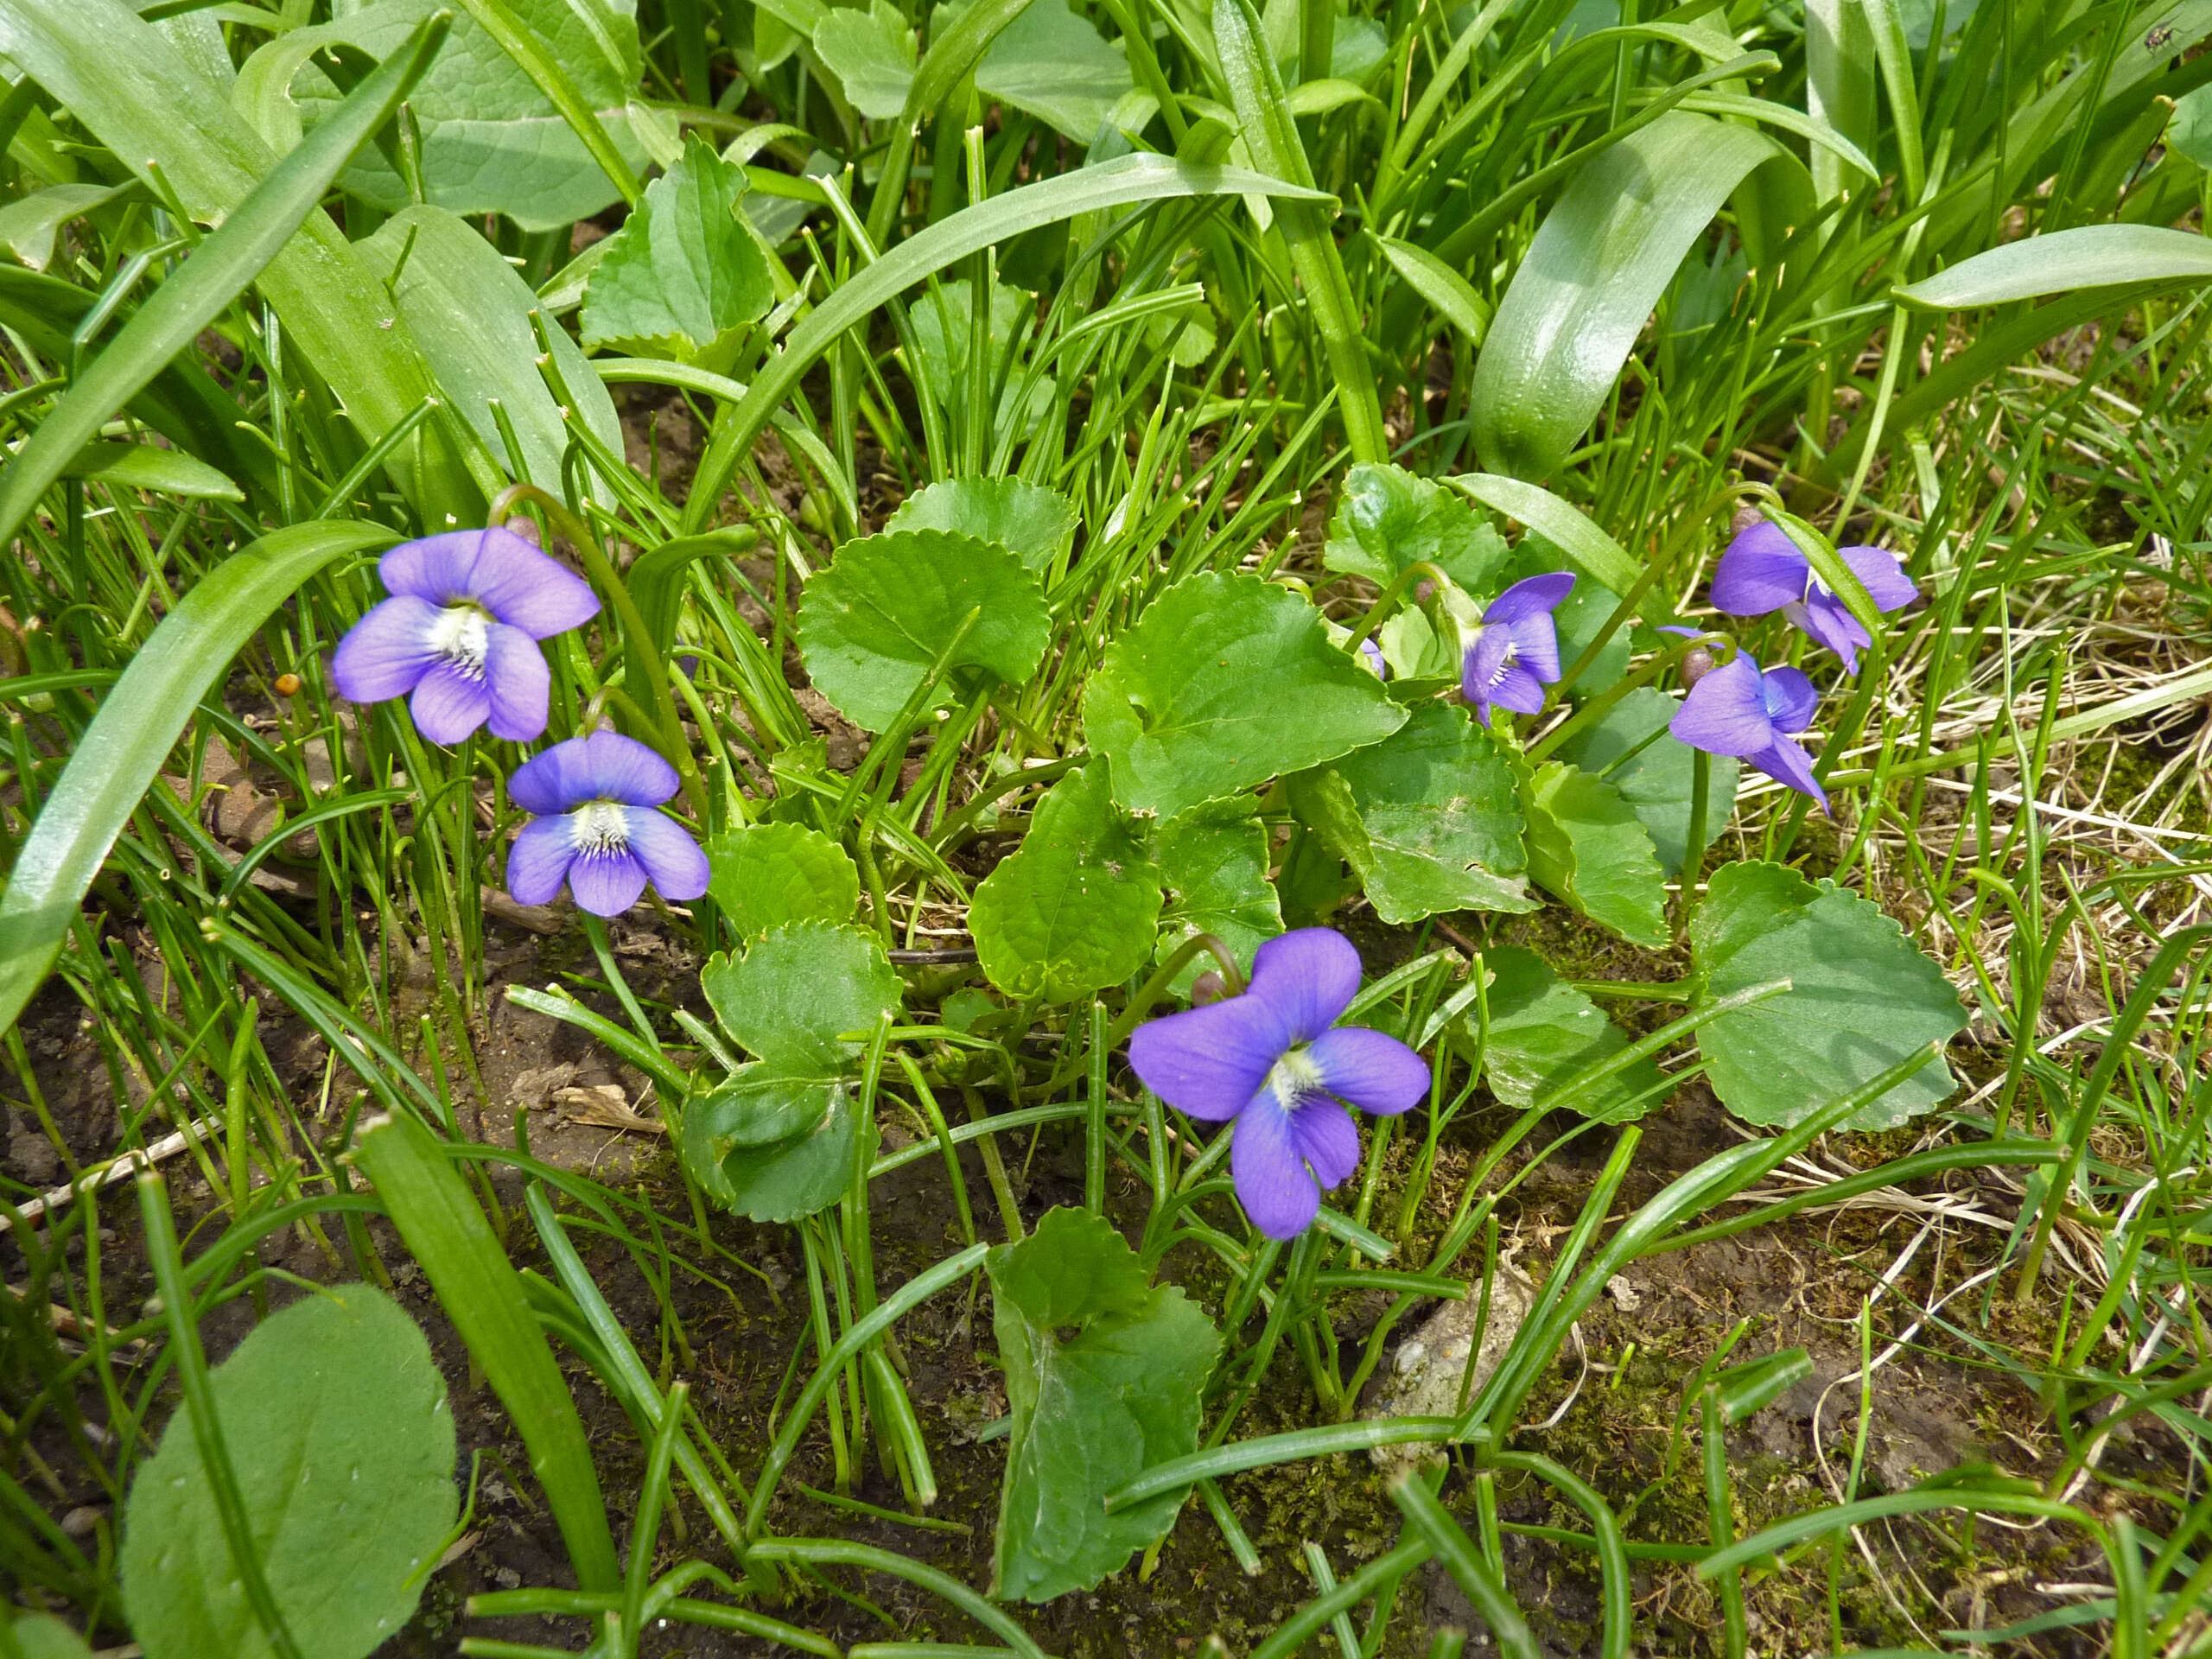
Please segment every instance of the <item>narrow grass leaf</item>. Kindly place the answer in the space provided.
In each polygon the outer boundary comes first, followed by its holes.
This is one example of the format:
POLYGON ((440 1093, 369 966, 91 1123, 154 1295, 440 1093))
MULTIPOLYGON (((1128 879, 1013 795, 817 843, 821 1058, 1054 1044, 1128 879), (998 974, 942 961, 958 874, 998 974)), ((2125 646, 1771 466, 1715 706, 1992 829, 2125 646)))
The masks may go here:
POLYGON ((44 976, 99 867, 199 704, 246 641, 308 577, 336 558, 390 544, 397 533, 374 524, 314 521, 273 532, 234 555, 201 579, 156 630, 103 702, 19 850, 0 901, 0 1030, 13 1022, 44 976))
POLYGON ((591 1449, 575 1406, 518 1277, 472 1194, 429 1131, 408 1116, 389 1113, 363 1128, 352 1157, 373 1182, 403 1239, 429 1279, 446 1313, 505 1407, 523 1441, 565 1543, 578 1584, 587 1591, 613 1591, 622 1582, 591 1449))
MULTIPOLYGON (((448 24, 442 16, 424 22, 403 50, 378 67, 309 139, 281 162, 158 289, 87 368, 53 413, 41 422, 0 479, 0 543, 12 539, 41 497, 110 417, 204 330, 274 259, 312 213, 353 151, 386 122, 442 45, 448 24)), ((13 46, 8 2, 0 5, 0 41, 13 46)))

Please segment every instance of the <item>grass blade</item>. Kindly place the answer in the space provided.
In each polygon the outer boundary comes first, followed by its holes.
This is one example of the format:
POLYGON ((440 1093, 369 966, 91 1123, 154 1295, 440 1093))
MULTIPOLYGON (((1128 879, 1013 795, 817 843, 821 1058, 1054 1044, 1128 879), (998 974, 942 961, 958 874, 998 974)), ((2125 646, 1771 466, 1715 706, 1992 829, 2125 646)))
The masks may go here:
POLYGON ((387 121, 442 46, 450 22, 442 13, 424 20, 403 47, 373 71, 303 144, 287 156, 157 289, 80 377, 49 416, 39 425, 0 480, 0 543, 12 538, 41 498, 107 421, 205 329, 285 246, 360 145, 387 121))
POLYGON ((1408 1473, 1392 1484, 1389 1495, 1405 1516, 1408 1526, 1440 1560, 1488 1624, 1500 1651, 1514 1659, 1539 1659, 1541 1651, 1518 1607, 1463 1530, 1417 1473, 1408 1473))
POLYGON ((1112 207, 1182 197, 1255 194, 1319 200, 1319 193, 1240 168, 1190 165, 1147 153, 1138 154, 1020 187, 948 217, 910 238, 845 283, 791 333, 783 351, 766 364, 741 401, 718 418, 687 502, 683 526, 685 534, 697 534, 715 510, 730 473, 776 410, 832 342, 882 304, 959 260, 1028 231, 1112 207))
POLYGON ((43 978, 99 868, 204 696, 256 630, 308 576, 337 557, 387 545, 399 538, 389 529, 367 524, 314 521, 273 532, 234 555, 199 582, 156 629, 103 703, 22 846, 0 900, 0 1030, 12 1023, 43 978))
POLYGON ((387 1113, 363 1128, 352 1159, 373 1182, 406 1246, 428 1274, 441 1302, 520 1433, 569 1552, 579 1586, 588 1591, 615 1591, 622 1582, 590 1447, 574 1402, 518 1276, 477 1204, 429 1130, 407 1116, 387 1113))
MULTIPOLYGON (((230 283, 223 302, 251 281, 278 314, 288 343, 320 374, 365 439, 372 442, 434 394, 433 383, 410 334, 395 325, 390 299, 316 200, 337 170, 385 118, 366 118, 388 99, 396 103, 436 44, 429 29, 391 60, 402 79, 375 72, 330 118, 327 143, 319 132, 283 163, 167 40, 118 0, 86 0, 60 8, 41 0, 0 0, 0 52, 14 60, 162 196, 172 194, 193 219, 221 226, 167 283, 230 283), (188 275, 219 244, 241 251, 240 270, 188 275), (268 219, 289 219, 269 251, 257 245, 268 219)), ((475 513, 498 480, 487 461, 474 475, 432 424, 394 457, 394 476, 431 524, 475 513)), ((177 353, 169 332, 132 346, 111 372, 154 372, 177 353)), ((22 521, 6 515, 4 540, 22 521)), ((194 295, 189 285, 172 306, 194 295)))

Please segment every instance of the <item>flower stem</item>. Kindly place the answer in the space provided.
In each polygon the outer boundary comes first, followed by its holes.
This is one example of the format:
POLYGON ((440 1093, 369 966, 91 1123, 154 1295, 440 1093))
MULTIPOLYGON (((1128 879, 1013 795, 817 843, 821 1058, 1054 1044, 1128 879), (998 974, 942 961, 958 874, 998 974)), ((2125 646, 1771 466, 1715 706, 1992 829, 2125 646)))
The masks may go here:
POLYGON ((1385 585, 1353 632, 1346 650, 1355 653, 1389 613, 1391 607, 1412 582, 1420 579, 1450 584, 1451 578, 1432 562, 1423 560, 1410 563, 1385 585))
POLYGON ((1599 720, 1629 693, 1655 679, 1691 650, 1701 645, 1715 653, 1717 662, 1725 663, 1732 658, 1734 643, 1724 634, 1708 633, 1681 639, 1658 652, 1613 686, 1591 698, 1574 715, 1529 747, 1526 757, 1532 766, 1541 763, 1567 739, 1599 720))

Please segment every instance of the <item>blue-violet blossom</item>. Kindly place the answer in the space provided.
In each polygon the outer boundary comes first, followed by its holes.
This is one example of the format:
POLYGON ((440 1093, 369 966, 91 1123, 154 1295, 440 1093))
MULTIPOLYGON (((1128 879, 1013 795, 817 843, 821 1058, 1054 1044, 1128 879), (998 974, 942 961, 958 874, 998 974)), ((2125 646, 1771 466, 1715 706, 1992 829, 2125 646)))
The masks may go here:
POLYGON ((684 901, 704 894, 709 883, 709 863, 700 849, 675 821, 656 809, 678 790, 678 776, 665 760, 643 744, 608 730, 558 743, 523 764, 508 780, 509 798, 535 817, 513 842, 507 868, 508 892, 520 904, 550 903, 566 880, 579 907, 601 917, 618 915, 639 901, 649 878, 664 899, 684 901))
POLYGON ((1828 800, 1813 774, 1811 756, 1794 738, 1810 725, 1818 696, 1808 677, 1796 669, 1782 665, 1764 671, 1751 657, 1739 649, 1732 660, 1703 674, 1690 689, 1669 725, 1670 734, 1681 742, 1710 753, 1732 756, 1818 802, 1827 810, 1828 800))
MULTIPOLYGON (((1779 609, 1796 627, 1839 656, 1847 673, 1857 673, 1857 652, 1872 642, 1865 626, 1814 574, 1803 550, 1778 524, 1762 519, 1735 536, 1718 564, 1710 588, 1711 603, 1719 610, 1738 616, 1763 615, 1779 609)), ((1894 553, 1868 545, 1837 549, 1839 556, 1857 576, 1878 609, 1885 613, 1897 610, 1917 597, 1918 589, 1894 553)))
POLYGON ((1531 576, 1510 586, 1491 604, 1467 640, 1463 662, 1462 690, 1484 726, 1490 725, 1492 704, 1526 715, 1541 712, 1547 685, 1557 683, 1561 672, 1553 610, 1568 596, 1576 579, 1567 572, 1531 576))
POLYGON ((1344 1102, 1377 1115, 1399 1115, 1428 1095, 1430 1068, 1412 1048, 1382 1032, 1333 1025, 1359 988, 1362 965, 1355 947, 1333 929, 1309 928, 1281 935, 1259 946, 1249 985, 1243 994, 1150 1021, 1132 1034, 1130 1064, 1148 1089, 1194 1119, 1235 1122, 1230 1157, 1236 1191, 1249 1217, 1264 1235, 1281 1241, 1296 1237, 1313 1222, 1322 1190, 1338 1185, 1356 1170, 1360 1156, 1357 1128, 1344 1102))
POLYGON ((524 742, 542 735, 547 722, 550 673, 537 642, 580 626, 599 612, 600 603, 588 584, 511 531, 497 527, 434 535, 395 547, 379 561, 379 576, 392 596, 378 604, 340 642, 332 664, 338 694, 359 703, 410 695, 410 712, 417 729, 432 742, 451 745, 487 723, 494 737, 524 742))

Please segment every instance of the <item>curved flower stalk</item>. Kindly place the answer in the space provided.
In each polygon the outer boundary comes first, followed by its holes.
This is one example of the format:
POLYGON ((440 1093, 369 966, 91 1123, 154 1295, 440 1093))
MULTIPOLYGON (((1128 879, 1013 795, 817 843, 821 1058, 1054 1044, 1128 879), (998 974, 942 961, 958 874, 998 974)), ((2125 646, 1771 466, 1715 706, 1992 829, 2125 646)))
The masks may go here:
MULTIPOLYGON (((1856 674, 1859 651, 1872 643, 1866 628, 1815 575, 1804 552, 1781 526, 1764 518, 1738 532, 1721 557, 1710 586, 1710 602, 1719 610, 1738 616, 1758 616, 1780 610, 1792 625, 1840 658, 1847 673, 1856 674)), ((1900 609, 1917 596, 1919 591, 1896 554, 1872 546, 1851 546, 1836 550, 1882 613, 1900 609)))
POLYGON ((1819 698, 1808 677, 1797 669, 1781 665, 1766 671, 1740 648, 1731 660, 1703 673, 1690 688, 1668 728, 1676 740, 1707 753, 1733 757, 1828 808, 1827 798, 1813 774, 1811 756, 1794 738, 1809 726, 1819 698))
POLYGON ((1130 1063, 1147 1088, 1193 1119, 1234 1122, 1230 1166, 1238 1198, 1255 1226, 1271 1239, 1294 1239, 1314 1220, 1321 1191, 1338 1185, 1356 1170, 1360 1156, 1357 1128, 1345 1104, 1387 1116, 1402 1113, 1428 1094, 1430 1069, 1412 1048, 1382 1032, 1334 1025, 1359 988, 1362 969, 1356 948, 1332 929, 1310 928, 1283 934, 1259 946, 1250 983, 1243 993, 1147 1023, 1130 1039, 1130 1063))
POLYGON ((1484 611, 1481 623, 1466 636, 1461 690, 1484 725, 1489 726, 1492 705, 1529 715, 1541 712, 1548 686, 1558 682, 1561 672, 1554 612, 1575 585, 1573 574, 1553 573, 1527 578, 1509 587, 1484 611))
POLYGON ((707 892, 709 864, 701 849, 675 821, 656 809, 677 791, 678 776, 664 760, 635 740, 608 731, 563 741, 531 758, 508 779, 509 798, 535 817, 515 838, 507 868, 508 893, 521 905, 545 904, 556 896, 565 880, 579 908, 604 918, 620 914, 639 901, 649 880, 666 899, 689 900, 707 892))
POLYGON ((543 734, 547 723, 550 676, 537 642, 582 625, 601 608, 589 585, 513 532, 497 527, 445 533, 404 543, 384 555, 378 571, 391 596, 375 607, 340 642, 333 660, 333 679, 339 695, 358 703, 408 696, 415 726, 430 741, 451 746, 485 725, 498 738, 526 742, 543 734))

